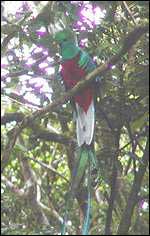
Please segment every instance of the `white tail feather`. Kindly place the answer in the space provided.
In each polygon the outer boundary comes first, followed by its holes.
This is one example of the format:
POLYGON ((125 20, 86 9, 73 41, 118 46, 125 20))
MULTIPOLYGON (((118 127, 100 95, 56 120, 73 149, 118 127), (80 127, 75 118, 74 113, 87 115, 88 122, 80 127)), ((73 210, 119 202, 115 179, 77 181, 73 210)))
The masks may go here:
POLYGON ((76 125, 77 137, 78 145, 79 147, 85 143, 88 145, 90 145, 92 141, 94 132, 95 115, 94 106, 94 102, 92 101, 88 109, 87 113, 76 103, 77 116, 76 119, 76 125))

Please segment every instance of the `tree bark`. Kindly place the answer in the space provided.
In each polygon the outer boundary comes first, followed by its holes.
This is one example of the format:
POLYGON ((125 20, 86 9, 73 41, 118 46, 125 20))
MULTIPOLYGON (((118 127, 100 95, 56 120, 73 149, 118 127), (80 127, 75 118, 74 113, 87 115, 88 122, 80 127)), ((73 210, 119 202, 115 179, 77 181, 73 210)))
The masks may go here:
POLYGON ((140 190, 142 183, 143 178, 148 164, 149 150, 149 141, 147 141, 144 154, 143 153, 142 163, 140 163, 138 172, 137 173, 134 179, 134 181, 130 192, 126 206, 124 212, 123 212, 121 220, 118 228, 117 235, 127 235, 131 224, 131 220, 134 210, 135 206, 137 203, 138 194, 140 190))
MULTIPOLYGON (((109 199, 109 205, 107 211, 106 219, 105 230, 105 235, 112 235, 111 229, 112 219, 112 215, 117 194, 117 184, 118 170, 117 165, 118 157, 118 153, 116 152, 112 155, 113 161, 112 171, 111 180, 111 191, 109 199)), ((120 133, 120 129, 117 130, 119 131, 115 134, 114 132, 115 149, 118 150, 119 148, 120 133)))

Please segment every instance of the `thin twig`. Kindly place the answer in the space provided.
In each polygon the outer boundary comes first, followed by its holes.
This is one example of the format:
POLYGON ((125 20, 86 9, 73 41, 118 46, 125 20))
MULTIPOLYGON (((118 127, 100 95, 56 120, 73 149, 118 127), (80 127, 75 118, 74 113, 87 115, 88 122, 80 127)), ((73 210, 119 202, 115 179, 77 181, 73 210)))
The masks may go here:
POLYGON ((48 165, 47 165, 44 163, 40 161, 30 157, 26 157, 26 159, 29 159, 37 163, 43 167, 44 168, 48 170, 49 170, 57 175, 62 178, 67 182, 69 183, 69 180, 61 174, 55 170, 52 166, 48 165))
POLYGON ((126 2, 127 1, 123 1, 124 6, 126 10, 131 18, 135 26, 136 25, 137 25, 134 17, 131 11, 126 2))

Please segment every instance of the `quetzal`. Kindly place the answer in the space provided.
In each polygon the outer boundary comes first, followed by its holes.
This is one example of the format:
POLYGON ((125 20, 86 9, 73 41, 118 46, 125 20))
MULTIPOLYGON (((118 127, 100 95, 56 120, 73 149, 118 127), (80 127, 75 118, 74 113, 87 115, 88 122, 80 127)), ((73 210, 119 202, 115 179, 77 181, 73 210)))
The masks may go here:
MULTIPOLYGON (((87 199, 86 210, 84 216, 84 222, 82 230, 82 235, 87 235, 89 230, 91 218, 91 172, 94 166, 96 166, 96 161, 93 146, 93 139, 95 119, 94 96, 94 83, 91 83, 89 86, 82 90, 73 97, 74 110, 76 122, 76 126, 77 140, 80 151, 78 152, 80 153, 76 167, 73 172, 73 176, 71 186, 71 191, 73 196, 83 178, 86 178, 88 194, 87 199)), ((60 52, 62 58, 61 69, 60 73, 63 80, 65 86, 67 90, 72 88, 80 81, 84 79, 87 74, 96 68, 96 66, 91 57, 84 51, 79 47, 72 31, 67 29, 57 32, 55 35, 55 41, 59 44, 60 52)), ((65 233, 65 229, 63 233, 65 233)))

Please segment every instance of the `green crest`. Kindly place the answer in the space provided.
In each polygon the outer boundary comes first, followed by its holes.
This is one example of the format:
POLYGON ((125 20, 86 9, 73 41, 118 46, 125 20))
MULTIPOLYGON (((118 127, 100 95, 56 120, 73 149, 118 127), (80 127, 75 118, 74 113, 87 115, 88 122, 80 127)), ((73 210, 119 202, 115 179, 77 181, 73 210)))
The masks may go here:
POLYGON ((73 32, 72 34, 71 30, 67 29, 60 31, 55 34, 54 39, 59 43, 60 43, 66 40, 73 39, 74 39, 73 32))
POLYGON ((79 52, 80 50, 80 48, 79 48, 75 39, 74 32, 69 29, 64 29, 64 30, 57 32, 54 37, 54 40, 59 44, 60 48, 60 53, 62 57, 63 60, 66 60, 74 58, 79 52))

